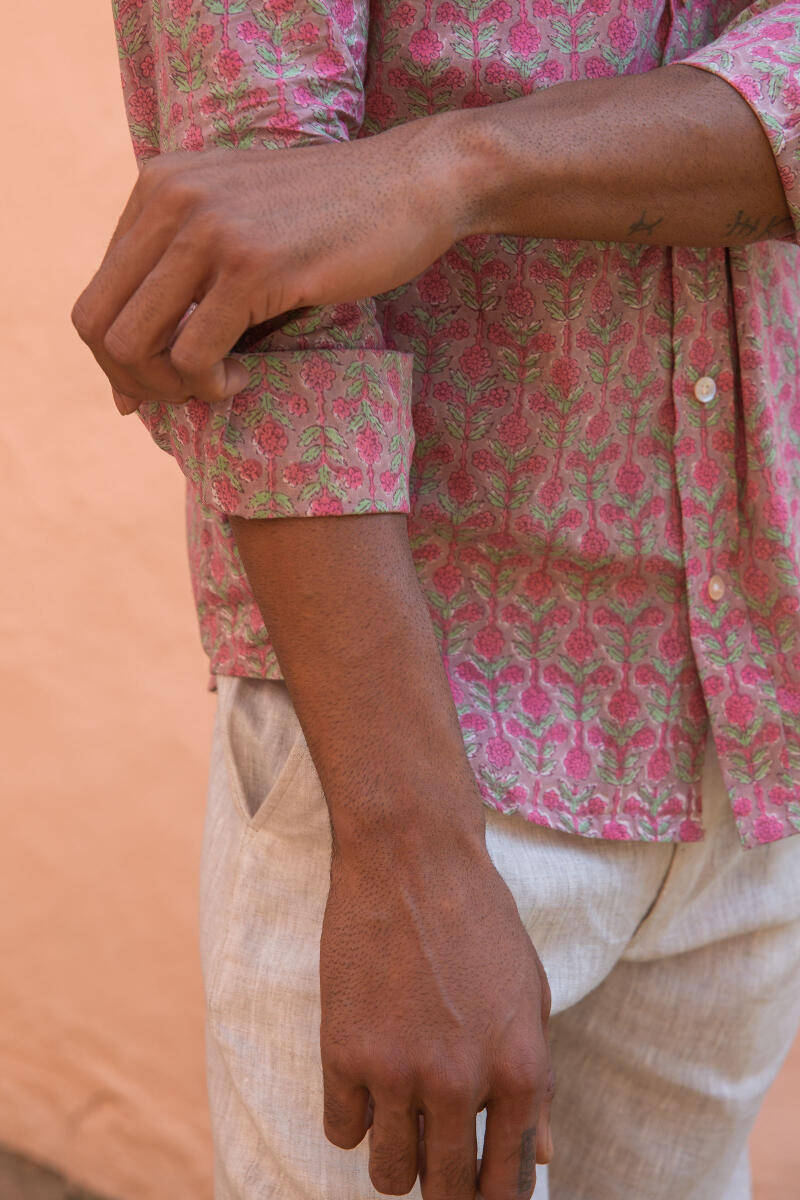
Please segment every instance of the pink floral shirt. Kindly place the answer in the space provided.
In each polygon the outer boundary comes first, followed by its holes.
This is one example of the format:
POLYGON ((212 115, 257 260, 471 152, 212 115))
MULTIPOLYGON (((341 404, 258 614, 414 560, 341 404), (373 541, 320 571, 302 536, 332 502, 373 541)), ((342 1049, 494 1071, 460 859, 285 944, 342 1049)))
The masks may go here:
POLYGON ((249 388, 224 405, 144 406, 140 415, 157 443, 174 456, 186 476, 190 563, 201 634, 213 674, 282 677, 232 537, 228 517, 403 512, 474 771, 486 804, 553 828, 614 840, 691 841, 704 836, 699 775, 710 721, 742 842, 747 848, 800 832, 800 153, 800 3, 730 0, 362 0, 113 0, 131 135, 138 160, 177 148, 294 146, 377 134, 395 124, 449 109, 498 103, 565 81, 638 72, 679 61, 724 76, 754 108, 774 150, 796 227, 791 235, 763 229, 760 239, 742 248, 698 248, 481 235, 461 240, 412 282, 367 301, 313 309, 269 334, 238 344, 251 373, 249 388))

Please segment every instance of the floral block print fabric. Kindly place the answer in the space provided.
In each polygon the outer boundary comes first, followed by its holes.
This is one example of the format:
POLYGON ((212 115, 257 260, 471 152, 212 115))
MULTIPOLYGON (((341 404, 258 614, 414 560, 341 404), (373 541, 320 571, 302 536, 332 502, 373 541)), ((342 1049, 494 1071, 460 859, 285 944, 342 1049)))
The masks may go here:
POLYGON ((486 805, 550 827, 610 839, 689 841, 703 838, 701 764, 709 720, 742 841, 747 848, 800 832, 800 373, 800 4, 698 0, 251 0, 115 0, 114 9, 130 131, 138 159, 180 148, 294 146, 377 134, 395 124, 449 109, 499 103, 560 82, 638 72, 681 61, 725 77, 759 116, 776 156, 796 230, 737 248, 684 248, 479 234, 458 242, 412 282, 365 302, 312 309, 246 348, 251 386, 222 407, 143 405, 142 420, 187 475, 187 522, 191 570, 202 640, 214 674, 278 678, 282 675, 231 535, 228 517, 405 512, 418 576, 436 631, 470 758, 486 805))

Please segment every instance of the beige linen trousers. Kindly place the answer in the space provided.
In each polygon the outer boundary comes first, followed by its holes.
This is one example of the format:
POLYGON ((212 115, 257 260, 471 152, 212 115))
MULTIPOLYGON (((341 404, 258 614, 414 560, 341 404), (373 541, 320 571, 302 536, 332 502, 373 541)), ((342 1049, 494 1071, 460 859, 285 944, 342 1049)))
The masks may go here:
MULTIPOLYGON (((593 840, 551 830, 487 809, 487 847, 509 887, 552 985, 553 1011, 550 1030, 556 1082, 553 1116, 554 1160, 538 1172, 535 1200, 699 1200, 748 1200, 751 1194, 747 1139, 756 1115, 800 1024, 800 836, 746 851, 739 843, 712 742, 708 742, 703 781, 705 841, 678 845, 593 840)), ((368 1172, 368 1140, 352 1151, 336 1148, 323 1137, 319 1038, 319 939, 329 880, 330 826, 324 795, 284 682, 219 676, 202 865, 200 937, 207 1007, 207 1072, 215 1151, 215 1200, 376 1200, 368 1172)), ((480 1156, 485 1114, 475 1118, 480 1156)), ((421 1200, 419 1180, 409 1196, 421 1200)), ((787 1199, 797 1182, 787 1180, 787 1199)))

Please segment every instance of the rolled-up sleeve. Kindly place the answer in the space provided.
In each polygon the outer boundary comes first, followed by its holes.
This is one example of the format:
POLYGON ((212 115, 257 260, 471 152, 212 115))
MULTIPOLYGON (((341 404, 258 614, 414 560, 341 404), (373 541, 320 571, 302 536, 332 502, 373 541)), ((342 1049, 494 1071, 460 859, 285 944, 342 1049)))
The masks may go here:
MULTIPOLYGON (((263 517, 408 511, 408 475, 414 437, 411 415, 412 355, 385 347, 373 300, 306 309, 263 338, 250 339, 241 359, 251 374, 248 388, 228 401, 208 405, 194 400, 184 405, 144 402, 137 411, 159 447, 172 454, 205 503, 228 515, 263 517)), ((282 149, 354 138, 361 127, 369 0, 112 0, 123 90, 131 138, 138 164, 159 153, 209 148, 282 149)))
POLYGON ((760 120, 775 157, 795 229, 787 232, 785 225, 766 232, 764 237, 800 244, 800 1, 758 0, 743 10, 723 28, 715 40, 671 62, 695 66, 723 77, 739 92, 760 120))

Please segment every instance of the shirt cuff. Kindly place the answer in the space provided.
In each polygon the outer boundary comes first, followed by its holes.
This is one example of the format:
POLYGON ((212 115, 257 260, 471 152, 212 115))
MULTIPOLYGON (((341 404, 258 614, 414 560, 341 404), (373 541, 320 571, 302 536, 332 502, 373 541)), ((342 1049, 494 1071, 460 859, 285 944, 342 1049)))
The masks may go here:
POLYGON ((202 502, 230 516, 256 518, 409 512, 408 480, 414 437, 411 411, 413 354, 396 351, 360 349, 284 350, 235 356, 250 370, 250 386, 227 401, 211 405, 194 399, 184 404, 142 403, 138 414, 159 446, 175 457, 185 475, 196 485, 202 502))
POLYGON ((789 2, 775 5, 773 0, 759 0, 742 11, 717 40, 694 51, 684 58, 672 60, 674 65, 692 65, 725 78, 742 96, 760 120, 775 156, 794 227, 793 231, 772 234, 772 239, 800 244, 800 63, 796 48, 800 39, 800 3, 789 2))

